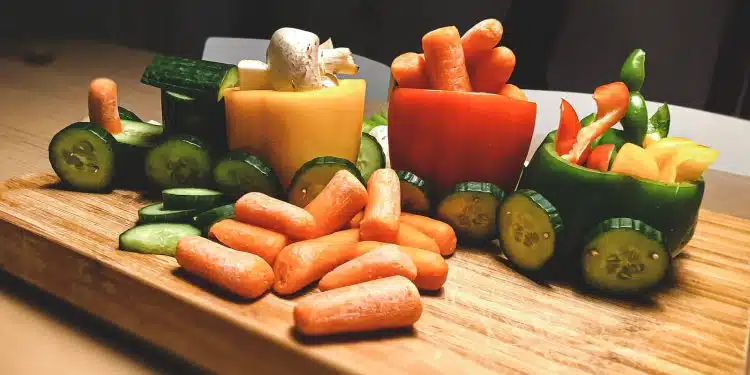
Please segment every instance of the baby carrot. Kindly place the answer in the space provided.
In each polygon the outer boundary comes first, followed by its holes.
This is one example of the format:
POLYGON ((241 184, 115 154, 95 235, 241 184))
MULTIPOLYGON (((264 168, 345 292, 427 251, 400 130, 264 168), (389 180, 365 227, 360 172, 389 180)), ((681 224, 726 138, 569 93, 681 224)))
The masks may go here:
POLYGON ((271 265, 273 265, 278 254, 289 242, 288 238, 284 235, 256 226, 231 219, 226 219, 218 222, 211 226, 209 232, 209 236, 216 239, 221 243, 233 249, 258 255, 271 265))
POLYGON ((398 176, 394 170, 389 168, 382 168, 373 172, 368 181, 368 185, 367 192, 369 197, 360 226, 360 234, 362 240, 373 240, 385 242, 395 242, 399 229, 399 218, 401 213, 400 200, 400 181, 398 176))
POLYGON ((397 245, 385 245, 353 259, 337 267, 322 278, 318 285, 319 289, 323 291, 361 283, 377 279, 398 275, 406 277, 410 280, 414 280, 417 275, 417 269, 411 258, 405 253, 401 251, 397 245))
POLYGON ((508 80, 513 72, 516 62, 516 58, 513 52, 507 47, 501 46, 492 49, 486 53, 478 56, 468 65, 470 79, 474 91, 493 93, 497 93, 508 80))
POLYGON ((315 238, 317 229, 314 217, 307 211, 290 203, 280 200, 258 192, 252 192, 244 195, 235 203, 235 213, 237 220, 281 233, 293 239, 306 239, 315 238))
POLYGON ((414 247, 440 254, 440 249, 436 241, 413 226, 404 222, 400 223, 395 244, 406 246, 414 247))
MULTIPOLYGON (((399 249, 411 258, 417 270, 417 275, 413 282, 420 290, 439 290, 443 285, 447 279, 449 267, 447 262, 440 254, 417 248, 405 246, 397 245, 399 249)), ((356 253, 361 255, 379 248, 387 244, 374 241, 362 241, 357 244, 356 253)))
POLYGON ((437 29, 429 32, 422 37, 422 46, 425 58, 428 78, 431 88, 436 90, 459 91, 472 91, 470 80, 466 67, 460 34, 455 26, 450 26, 437 29))
POLYGON ((518 87, 509 83, 505 83, 499 91, 498 94, 517 100, 528 101, 528 99, 524 92, 518 87))
POLYGON ((323 189, 305 208, 314 218, 317 226, 318 236, 326 235, 341 229, 346 226, 353 216, 364 208, 368 200, 368 192, 359 180, 350 172, 346 170, 339 170, 323 189))
POLYGON ((501 40, 503 33, 503 28, 501 22, 496 19, 486 19, 481 21, 468 30, 461 38, 461 42, 465 58, 468 64, 473 63, 473 59, 477 56, 481 55, 493 49, 501 40))
POLYGON ((294 308, 293 314, 295 327, 301 334, 314 336, 341 333, 373 331, 383 329, 408 327, 414 324, 421 316, 423 307, 418 290, 410 280, 402 276, 393 276, 314 294, 302 298, 294 308))
POLYGON ((456 248, 457 238, 455 231, 450 225, 441 221, 425 216, 408 213, 401 213, 400 222, 405 223, 414 227, 418 230, 435 240, 440 250, 441 255, 446 256, 453 254, 456 248))
POLYGON ((254 254, 234 250, 199 236, 189 236, 181 238, 178 242, 175 256, 178 264, 187 271, 240 296, 253 299, 259 297, 269 289, 274 281, 274 274, 270 265, 260 257, 254 254))
POLYGON ((423 54, 419 54, 412 52, 407 52, 396 57, 391 64, 391 73, 397 82, 399 87, 410 88, 424 89, 429 87, 426 69, 426 63, 423 54))
POLYGON ((108 78, 95 78, 90 82, 88 90, 88 108, 90 121, 97 124, 112 134, 117 134, 122 131, 122 127, 119 116, 117 100, 117 86, 116 82, 108 78))
POLYGON ((276 281, 273 287, 276 292, 283 295, 296 292, 313 282, 319 279, 338 266, 356 257, 356 246, 359 240, 359 231, 355 229, 349 229, 318 238, 294 243, 287 246, 277 256, 274 266, 276 281))
POLYGON ((361 220, 363 219, 364 215, 364 211, 361 211, 355 215, 350 221, 349 224, 349 228, 359 228, 361 220))

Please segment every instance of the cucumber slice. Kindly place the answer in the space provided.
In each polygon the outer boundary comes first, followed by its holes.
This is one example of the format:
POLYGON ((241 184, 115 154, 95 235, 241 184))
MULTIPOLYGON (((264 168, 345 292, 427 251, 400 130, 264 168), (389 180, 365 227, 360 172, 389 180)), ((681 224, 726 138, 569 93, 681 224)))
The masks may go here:
POLYGON ((170 91, 161 90, 162 120, 167 135, 182 134, 188 134, 198 137, 217 152, 224 152, 228 149, 227 142, 226 124, 224 102, 202 97, 196 98, 170 91))
POLYGON ((269 165, 259 158, 244 151, 237 150, 231 152, 218 162, 214 168, 213 173, 214 180, 221 191, 234 198, 238 198, 243 195, 250 192, 260 192, 273 197, 279 197, 283 190, 277 176, 269 165))
POLYGON ((317 196, 339 170, 345 169, 355 175, 364 185, 365 183, 357 167, 351 162, 345 159, 329 156, 325 156, 312 159, 301 166, 295 173, 290 184, 288 195, 289 202, 300 207, 304 207, 317 196))
POLYGON ((178 135, 170 138, 160 145, 148 152, 146 159, 146 174, 150 181, 161 189, 177 187, 202 187, 207 186, 210 180, 212 165, 211 157, 205 145, 196 137, 185 135, 178 135))
POLYGON ((210 209, 220 205, 223 196, 221 192, 213 190, 201 188, 173 188, 167 189, 162 192, 164 208, 170 210, 210 209))
POLYGON ((643 292, 655 286, 665 277, 670 266, 670 256, 664 245, 664 240, 661 232, 645 223, 639 220, 627 218, 613 218, 604 221, 595 227, 587 237, 585 249, 583 253, 583 273, 584 279, 588 285, 605 292, 618 293, 638 293, 643 292))
POLYGON ((513 193, 502 202, 498 214, 498 228, 500 235, 500 240, 506 257, 520 269, 528 271, 538 271, 553 257, 556 238, 563 228, 563 224, 558 212, 552 204, 540 194, 533 190, 527 189, 522 189, 513 193))
POLYGON ((501 189, 492 183, 484 182, 464 182, 456 185, 451 193, 441 201, 437 209, 437 217, 453 227, 459 239, 472 242, 484 242, 496 237, 497 230, 496 221, 498 209, 505 195, 501 189))
POLYGON ((118 107, 118 113, 120 120, 125 120, 142 122, 142 120, 133 112, 123 107, 119 106, 118 107))
POLYGON ((371 174, 378 169, 385 168, 386 165, 384 152, 380 144, 375 137, 366 133, 362 133, 361 138, 360 149, 356 163, 356 166, 365 181, 368 181, 371 174))
POLYGON ((53 169, 63 183, 78 191, 97 192, 110 190, 115 173, 115 152, 117 141, 107 131, 95 124, 88 122, 77 122, 66 127, 53 136, 48 148, 49 160, 53 169))
POLYGON ((198 211, 194 209, 166 209, 163 202, 159 202, 142 207, 138 212, 139 219, 138 223, 165 223, 169 222, 176 223, 186 223, 191 221, 193 217, 198 211))
POLYGON ((114 135, 114 137, 119 143, 140 148, 153 148, 157 146, 163 134, 163 126, 138 121, 122 120, 121 118, 122 132, 114 135))
POLYGON ((114 137, 118 142, 116 166, 117 173, 115 177, 116 182, 119 186, 131 188, 138 188, 147 186, 147 179, 144 170, 144 164, 148 151, 156 147, 162 138, 163 130, 162 126, 137 121, 121 120, 122 128, 122 132, 114 135, 114 137))
POLYGON ((223 93, 226 88, 235 87, 239 82, 238 69, 236 65, 170 56, 155 56, 151 63, 145 70, 141 78, 141 83, 193 97, 207 97, 219 102, 223 97, 223 93))
POLYGON ((235 218, 235 204, 227 204, 229 205, 220 206, 207 211, 202 212, 193 218, 194 227, 200 228, 204 236, 207 236, 208 231, 213 224, 222 220, 235 218))
POLYGON ((174 256, 179 239, 186 236, 196 236, 200 235, 200 231, 191 225, 187 224, 165 223, 154 223, 138 225, 122 233, 119 237, 119 249, 121 250, 149 254, 165 255, 174 256))
POLYGON ((396 172, 400 180, 401 202, 401 209, 406 212, 418 213, 423 214, 429 212, 430 206, 429 196, 427 186, 424 180, 411 172, 397 170, 396 172))

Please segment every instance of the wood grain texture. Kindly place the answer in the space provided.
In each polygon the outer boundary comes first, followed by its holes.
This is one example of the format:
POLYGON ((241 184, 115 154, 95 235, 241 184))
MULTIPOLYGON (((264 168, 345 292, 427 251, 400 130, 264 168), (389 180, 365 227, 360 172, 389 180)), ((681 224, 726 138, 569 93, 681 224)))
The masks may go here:
POLYGON ((310 340, 297 337, 291 328, 294 299, 283 299, 270 294, 252 303, 239 302, 180 272, 174 258, 116 251, 116 236, 136 221, 136 209, 146 203, 136 192, 120 191, 105 195, 76 193, 58 189, 54 175, 36 174, 8 180, 0 189, 0 267, 68 301, 211 370, 221 373, 242 373, 250 369, 265 373, 475 373, 691 373, 724 374, 744 372, 750 298, 750 221, 703 210, 695 237, 678 263, 678 285, 648 302, 619 301, 584 295, 564 285, 539 285, 514 272, 488 252, 464 248, 449 260, 451 271, 441 294, 424 296, 425 312, 414 330, 310 340))

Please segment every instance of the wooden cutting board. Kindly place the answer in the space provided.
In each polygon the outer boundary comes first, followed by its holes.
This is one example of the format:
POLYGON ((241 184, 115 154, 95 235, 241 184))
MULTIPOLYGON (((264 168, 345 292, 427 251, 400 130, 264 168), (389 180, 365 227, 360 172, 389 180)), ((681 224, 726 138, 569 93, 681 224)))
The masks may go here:
POLYGON ((0 188, 0 264, 2 268, 71 303, 202 366, 218 373, 361 373, 365 374, 600 373, 685 373, 736 374, 745 371, 750 299, 750 221, 703 210, 694 238, 677 264, 678 276, 676 286, 648 301, 625 301, 585 295, 563 284, 540 285, 514 272, 500 258, 485 250, 461 249, 450 260, 449 278, 441 293, 424 295, 425 311, 414 329, 306 340, 292 331, 293 300, 269 294, 254 302, 238 301, 181 272, 173 258, 116 251, 118 234, 135 223, 138 208, 149 202, 133 192, 119 191, 106 195, 77 193, 59 189, 55 176, 34 174, 6 181, 0 188))

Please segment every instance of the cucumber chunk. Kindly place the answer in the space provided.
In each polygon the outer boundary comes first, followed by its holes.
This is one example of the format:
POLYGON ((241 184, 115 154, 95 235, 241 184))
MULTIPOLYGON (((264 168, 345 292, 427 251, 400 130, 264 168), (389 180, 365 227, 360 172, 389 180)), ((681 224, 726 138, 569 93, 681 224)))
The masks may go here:
POLYGON ((171 188, 163 191, 162 193, 164 208, 170 210, 210 209, 220 205, 223 197, 221 192, 209 189, 199 188, 171 188))
POLYGON ((502 202, 498 214, 498 227, 500 235, 500 242, 507 258, 521 270, 530 271, 537 271, 544 267, 554 254, 556 236, 563 230, 563 224, 561 218, 554 206, 545 198, 534 190, 522 189, 513 193, 502 202))
POLYGON ((121 144, 143 148, 152 148, 157 146, 163 134, 163 126, 138 121, 122 120, 121 118, 122 132, 114 135, 114 138, 121 144))
POLYGON ((141 78, 141 83, 192 97, 209 97, 218 102, 223 98, 224 89, 237 86, 239 82, 238 70, 236 65, 170 56, 163 56, 159 55, 154 57, 150 65, 145 70, 141 78))
POLYGON ((338 171, 343 169, 347 170, 353 174, 364 184, 365 184, 359 171, 353 163, 345 159, 329 156, 313 158, 301 166, 292 179, 288 194, 288 201, 291 203, 300 207, 304 207, 318 195, 338 171))
POLYGON ((411 172, 397 170, 396 172, 400 180, 401 202, 401 209, 406 212, 424 214, 430 211, 430 203, 428 190, 425 181, 411 172))
POLYGON ((138 116, 133 112, 124 107, 118 106, 118 113, 120 120, 125 120, 142 122, 141 118, 138 116))
POLYGON ((386 164, 386 158, 382 147, 375 137, 366 133, 362 133, 361 138, 360 149, 356 163, 356 167, 360 172, 365 182, 368 181, 371 174, 378 169, 385 168, 386 164))
POLYGON ((218 102, 210 98, 201 97, 195 98, 171 91, 161 90, 162 121, 166 135, 183 134, 188 134, 198 137, 216 152, 224 152, 228 149, 226 128, 225 107, 223 100, 218 102))
POLYGON ((88 122, 77 122, 66 127, 53 136, 48 148, 49 160, 53 169, 63 183, 78 191, 95 192, 110 190, 115 173, 115 152, 117 141, 107 131, 95 124, 88 122))
POLYGON ((203 187, 209 185, 212 167, 211 156, 206 147, 198 138, 186 135, 178 135, 170 138, 155 148, 149 151, 146 160, 146 175, 153 184, 162 189, 177 187, 203 187))
POLYGON ((138 223, 164 223, 168 222, 179 223, 188 223, 198 211, 194 209, 166 209, 163 202, 159 202, 142 207, 138 212, 139 219, 138 223))
POLYGON ((280 197, 283 190, 277 176, 269 165, 257 157, 244 151, 232 151, 217 163, 213 171, 213 177, 216 184, 221 191, 233 198, 238 198, 243 195, 250 192, 260 192, 273 197, 280 197))
POLYGON ((235 218, 235 204, 229 204, 227 205, 221 206, 202 212, 193 218, 193 222, 194 226, 201 229, 203 235, 207 236, 209 230, 212 225, 222 220, 235 218))
POLYGON ((591 231, 587 238, 582 260, 583 264, 582 270, 585 282, 590 286, 605 292, 616 293, 638 293, 643 292, 655 286, 665 277, 670 266, 671 258, 664 245, 664 240, 661 232, 645 223, 639 220, 627 218, 613 218, 604 221, 591 231))
POLYGON ((446 196, 440 203, 437 209, 437 217, 452 226, 460 240, 472 242, 484 242, 496 237, 497 232, 496 219, 498 209, 505 195, 501 189, 492 183, 484 182, 464 182, 456 185, 451 193, 446 196))
POLYGON ((122 233, 119 237, 119 249, 121 250, 149 254, 165 255, 174 256, 179 239, 186 236, 196 236, 200 235, 200 231, 196 228, 188 224, 164 223, 154 223, 138 225, 122 233))

